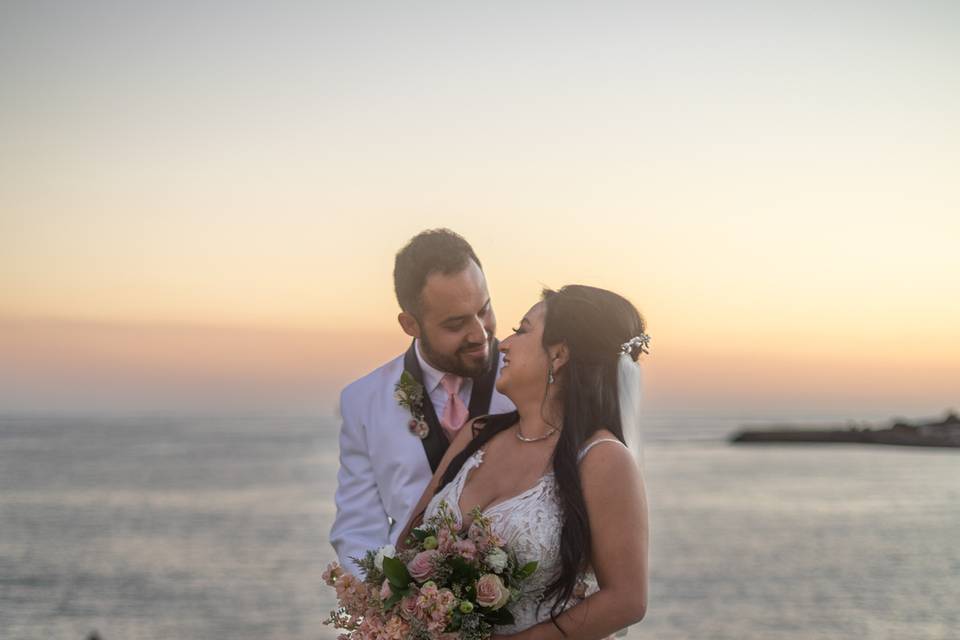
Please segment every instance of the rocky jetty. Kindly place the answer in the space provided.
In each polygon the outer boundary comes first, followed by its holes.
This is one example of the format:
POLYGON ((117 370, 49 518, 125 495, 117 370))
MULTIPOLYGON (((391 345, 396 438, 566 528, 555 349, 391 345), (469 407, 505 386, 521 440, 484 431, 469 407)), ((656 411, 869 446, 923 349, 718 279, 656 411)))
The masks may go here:
POLYGON ((901 419, 894 420, 891 426, 879 428, 864 424, 849 425, 826 428, 804 428, 800 426, 774 425, 758 430, 754 429, 741 431, 731 436, 730 441, 737 444, 744 443, 861 443, 912 446, 951 447, 960 447, 960 416, 951 410, 942 421, 911 424, 901 419))

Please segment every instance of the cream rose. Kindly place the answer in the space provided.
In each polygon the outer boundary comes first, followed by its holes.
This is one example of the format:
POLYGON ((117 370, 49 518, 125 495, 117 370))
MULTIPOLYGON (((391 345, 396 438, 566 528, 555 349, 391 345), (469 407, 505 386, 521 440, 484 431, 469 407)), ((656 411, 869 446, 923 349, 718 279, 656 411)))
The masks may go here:
POLYGON ((380 548, 375 555, 374 563, 377 569, 381 571, 383 570, 383 560, 387 557, 392 558, 396 556, 396 550, 394 545, 389 544, 380 548))
POLYGON ((486 555, 485 560, 486 563, 489 568, 496 573, 502 573, 506 566, 508 561, 507 553, 503 549, 495 548, 486 555))
POLYGON ((477 593, 476 600, 479 605, 494 610, 503 607, 510 599, 510 592, 503 583, 500 577, 494 574, 485 574, 477 581, 476 592, 477 593))

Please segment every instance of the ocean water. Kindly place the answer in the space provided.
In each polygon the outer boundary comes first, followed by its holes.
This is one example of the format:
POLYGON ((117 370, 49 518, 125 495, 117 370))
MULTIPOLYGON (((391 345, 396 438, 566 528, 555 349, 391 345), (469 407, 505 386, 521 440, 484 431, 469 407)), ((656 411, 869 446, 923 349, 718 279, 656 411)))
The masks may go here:
MULTIPOLYGON (((337 463, 336 422, 334 418, 249 416, 7 416, 0 416, 0 639, 82 640, 95 629, 103 640, 326 639, 337 635, 321 623, 333 604, 332 592, 321 583, 321 571, 335 557, 327 542, 337 463)), ((630 630, 629 638, 685 639, 794 640, 849 638, 930 640, 960 637, 960 450, 844 445, 728 445, 724 439, 743 419, 703 417, 648 418, 645 463, 651 518, 650 606, 645 620, 630 630)))

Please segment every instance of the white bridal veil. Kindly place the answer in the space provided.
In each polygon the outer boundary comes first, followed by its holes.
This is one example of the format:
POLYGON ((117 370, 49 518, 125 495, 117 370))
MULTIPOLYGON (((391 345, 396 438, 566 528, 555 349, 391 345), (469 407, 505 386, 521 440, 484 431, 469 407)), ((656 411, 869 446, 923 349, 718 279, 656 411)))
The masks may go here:
POLYGON ((643 471, 643 442, 640 419, 641 399, 641 369, 639 363, 633 359, 631 354, 634 347, 639 346, 642 352, 649 353, 647 349, 650 339, 648 335, 642 334, 621 345, 621 355, 618 359, 618 389, 621 423, 625 443, 636 458, 639 466, 643 471))

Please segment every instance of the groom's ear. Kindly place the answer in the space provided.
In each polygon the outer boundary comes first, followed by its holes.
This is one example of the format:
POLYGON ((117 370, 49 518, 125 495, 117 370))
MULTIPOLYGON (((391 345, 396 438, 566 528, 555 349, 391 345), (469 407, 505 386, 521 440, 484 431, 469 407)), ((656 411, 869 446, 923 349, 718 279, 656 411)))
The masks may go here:
POLYGON ((415 317, 411 314, 403 311, 398 314, 398 321, 403 331, 408 335, 414 338, 421 338, 421 331, 419 323, 415 317))

